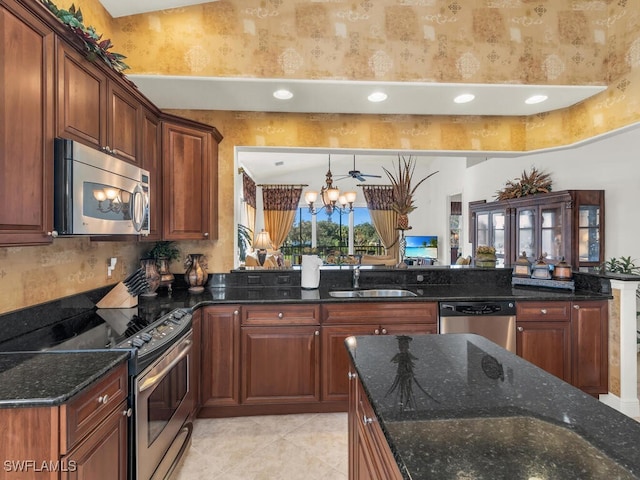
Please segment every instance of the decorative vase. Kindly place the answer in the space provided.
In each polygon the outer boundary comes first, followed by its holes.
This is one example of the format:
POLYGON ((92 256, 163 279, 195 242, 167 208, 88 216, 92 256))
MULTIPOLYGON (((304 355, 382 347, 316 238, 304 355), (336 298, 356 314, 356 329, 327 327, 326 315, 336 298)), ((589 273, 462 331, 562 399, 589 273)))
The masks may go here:
POLYGON ((208 278, 208 274, 206 270, 208 266, 206 257, 202 254, 189 254, 184 264, 186 269, 187 269, 184 276, 186 281, 189 286, 189 292, 196 293, 204 292, 204 285, 208 278))
POLYGON ((491 268, 495 268, 497 260, 496 254, 485 254, 479 253, 481 254, 476 254, 475 265, 478 267, 491 268))
POLYGON ((173 291, 172 290, 172 283, 175 277, 169 270, 169 262, 168 258, 164 257, 158 257, 157 260, 157 265, 160 276, 160 286, 167 287, 169 292, 173 291))
POLYGON ((156 291, 160 284, 161 278, 160 274, 158 271, 155 258, 150 257, 141 259, 141 267, 145 274, 145 278, 149 286, 146 292, 142 293, 141 296, 150 297, 158 295, 156 291))

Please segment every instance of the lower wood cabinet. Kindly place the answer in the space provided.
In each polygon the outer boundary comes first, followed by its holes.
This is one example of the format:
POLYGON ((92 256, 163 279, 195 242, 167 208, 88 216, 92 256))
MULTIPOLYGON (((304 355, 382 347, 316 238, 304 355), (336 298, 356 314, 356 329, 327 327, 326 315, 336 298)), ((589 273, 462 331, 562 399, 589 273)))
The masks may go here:
POLYGON ((348 422, 349 434, 349 478, 353 480, 399 480, 403 478, 401 474, 368 399, 361 386, 359 380, 354 372, 350 372, 348 422))
POLYGON ((242 389, 241 400, 243 404, 292 403, 319 402, 320 398, 320 326, 306 326, 242 327, 242 360, 242 389))
POLYGON ((575 302, 517 302, 517 355, 573 385, 594 396, 608 391, 608 305, 606 301, 579 301, 575 302))

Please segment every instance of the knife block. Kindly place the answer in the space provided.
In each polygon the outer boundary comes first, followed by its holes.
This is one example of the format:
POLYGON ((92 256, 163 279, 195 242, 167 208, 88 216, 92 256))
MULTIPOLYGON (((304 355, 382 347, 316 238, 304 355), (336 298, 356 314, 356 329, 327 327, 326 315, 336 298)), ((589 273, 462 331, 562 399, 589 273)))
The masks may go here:
POLYGON ((122 281, 120 282, 95 305, 99 308, 129 308, 137 306, 138 302, 138 298, 130 295, 127 288, 122 281))

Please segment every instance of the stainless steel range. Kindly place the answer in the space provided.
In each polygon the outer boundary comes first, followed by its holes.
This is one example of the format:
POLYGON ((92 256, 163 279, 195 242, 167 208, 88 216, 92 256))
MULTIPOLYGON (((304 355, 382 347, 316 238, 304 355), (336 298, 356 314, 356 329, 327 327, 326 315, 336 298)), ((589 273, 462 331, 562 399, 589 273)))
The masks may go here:
POLYGON ((131 352, 129 364, 130 386, 129 405, 133 412, 129 425, 129 480, 169 479, 190 444, 192 427, 188 420, 194 406, 194 392, 190 382, 192 338, 192 317, 190 309, 176 309, 158 316, 145 314, 139 315, 137 307, 130 309, 101 309, 89 311, 0 344, 0 351, 37 351, 56 350, 63 351, 125 349, 131 352))

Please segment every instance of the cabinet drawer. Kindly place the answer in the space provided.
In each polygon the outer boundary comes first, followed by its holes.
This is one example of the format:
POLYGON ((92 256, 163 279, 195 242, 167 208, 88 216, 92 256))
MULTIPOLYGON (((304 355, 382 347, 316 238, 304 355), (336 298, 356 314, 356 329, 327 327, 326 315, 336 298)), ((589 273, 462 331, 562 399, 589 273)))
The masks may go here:
POLYGON ((426 323, 435 325, 437 321, 437 302, 413 302, 409 303, 391 302, 353 302, 354 303, 327 304, 323 305, 323 324, 376 324, 387 325, 396 323, 409 324, 421 324, 426 323))
POLYGON ((61 406, 61 452, 66 453, 81 439, 96 428, 99 423, 103 420, 126 399, 128 393, 127 372, 127 365, 124 364, 116 368, 103 379, 87 390, 75 396, 67 403, 61 406))
POLYGON ((555 320, 566 321, 570 320, 571 314, 571 302, 520 302, 516 304, 516 310, 517 320, 540 321, 546 321, 555 320))
POLYGON ((320 323, 319 305, 282 305, 280 306, 247 306, 242 308, 242 325, 316 325, 320 323))

